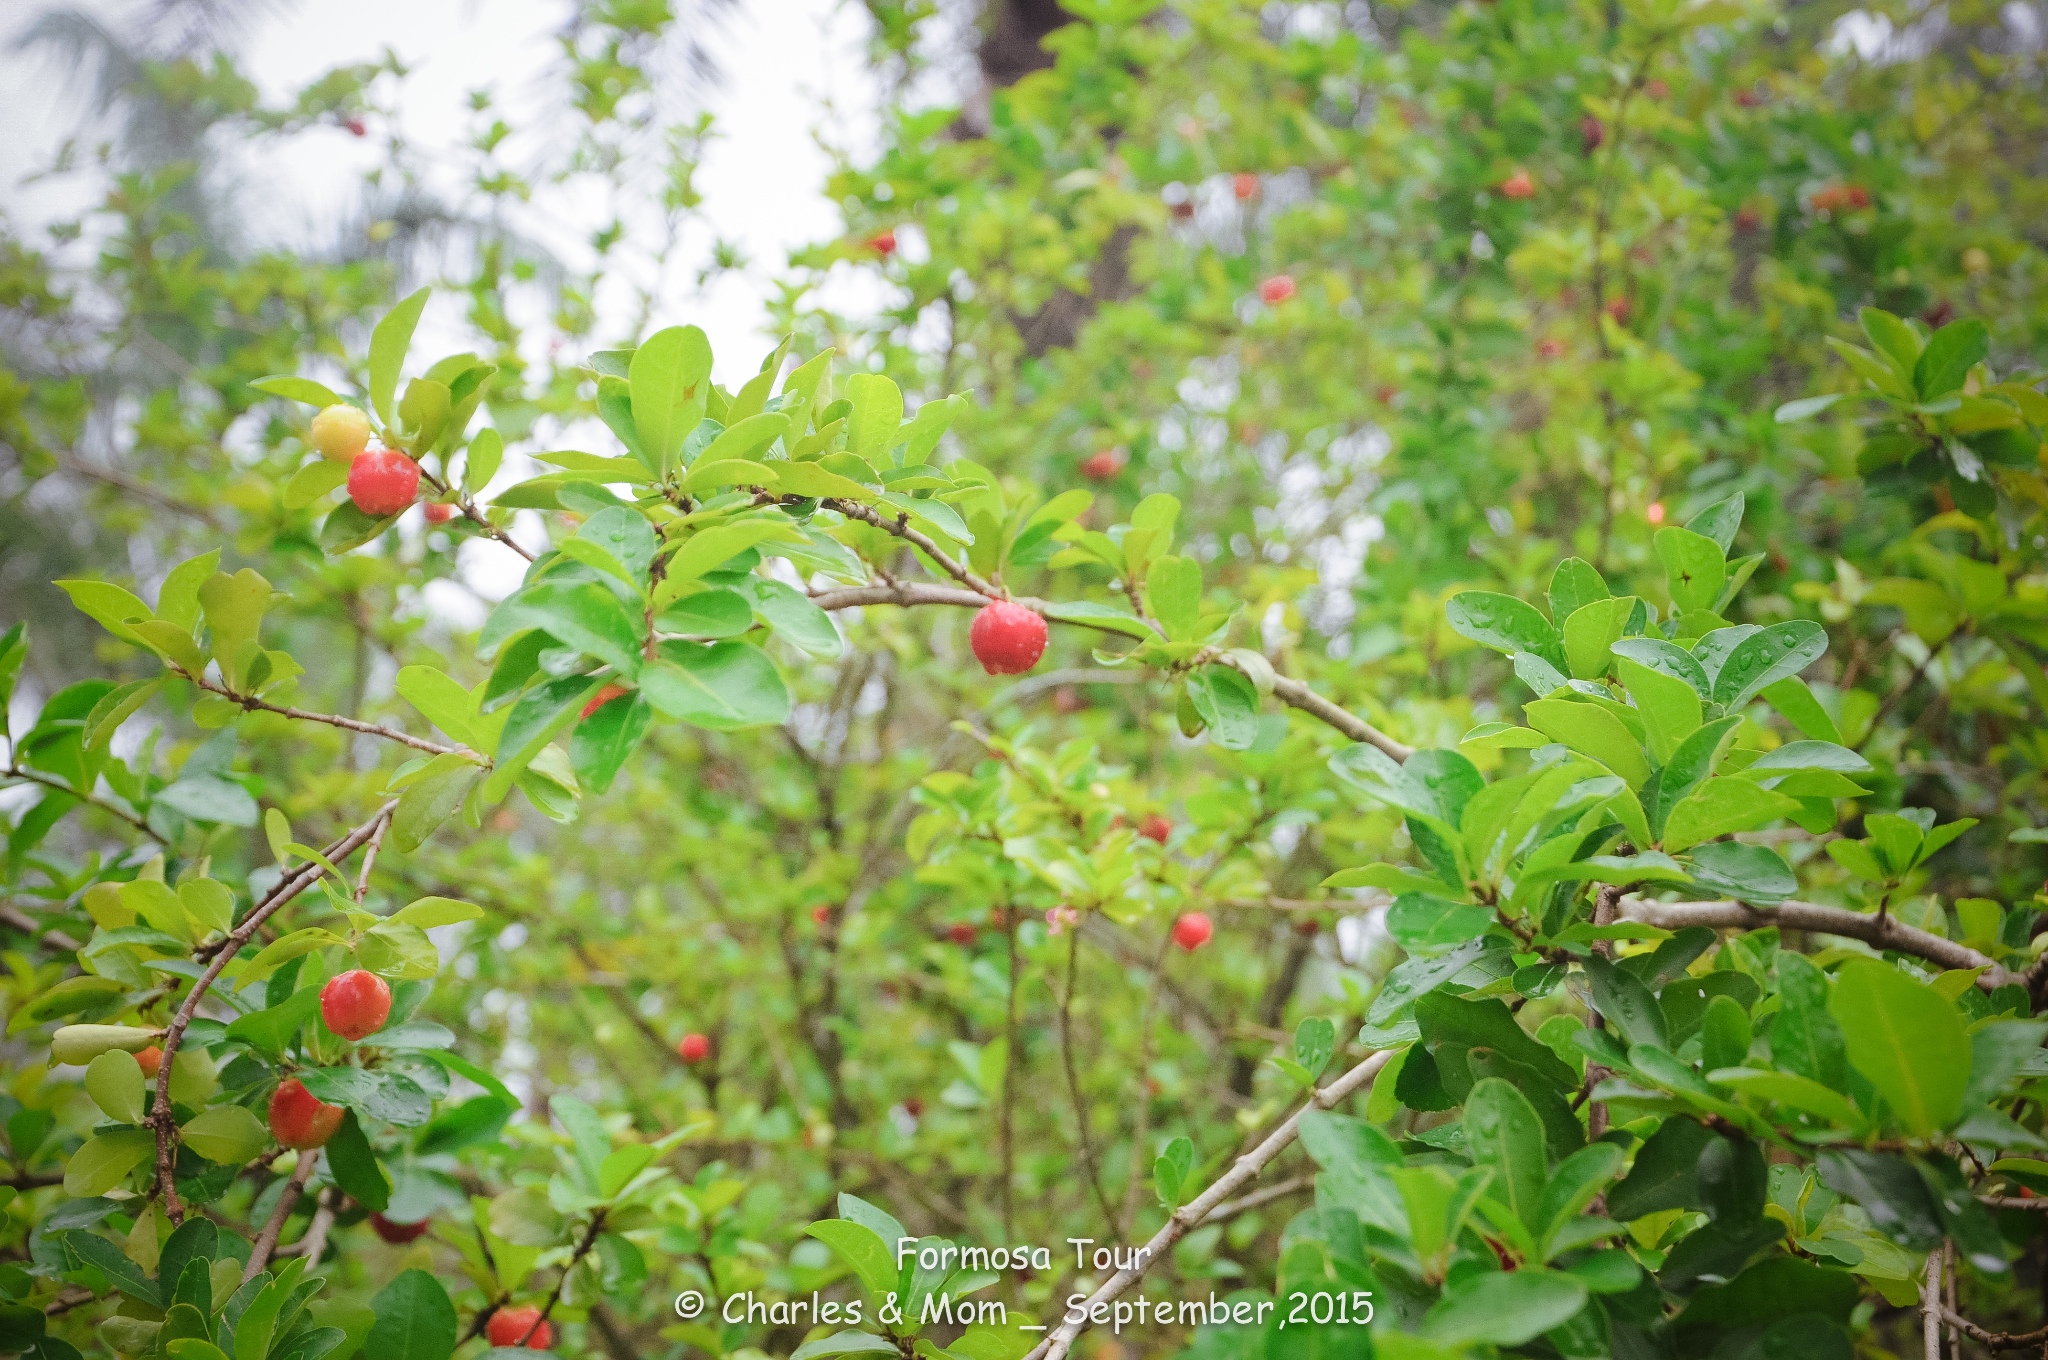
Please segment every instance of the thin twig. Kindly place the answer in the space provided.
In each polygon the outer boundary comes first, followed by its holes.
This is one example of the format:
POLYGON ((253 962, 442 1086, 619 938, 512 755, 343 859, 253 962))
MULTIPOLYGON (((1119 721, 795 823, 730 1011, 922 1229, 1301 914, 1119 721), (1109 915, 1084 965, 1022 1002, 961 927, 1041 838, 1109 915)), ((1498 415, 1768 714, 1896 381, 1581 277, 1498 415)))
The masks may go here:
POLYGON ((1101 1181, 1100 1168, 1093 1141, 1087 1107, 1074 1059, 1072 1039, 1072 1005, 1077 985, 1079 933, 1076 927, 1071 932, 1064 991, 1060 999, 1059 1026, 1061 1057, 1075 1110, 1081 1155, 1089 1185, 1104 1216, 1105 1226, 1114 1230, 1117 1221, 1116 1212, 1109 1201, 1101 1181))
MULTIPOLYGON (((1952 1309, 1943 1308, 1938 1311, 1941 1319, 1983 1345, 1994 1350, 2021 1350, 2037 1348, 2048 1342, 2048 1326, 2026 1333, 1994 1333, 1961 1316, 1952 1309)), ((1925 1330, 1928 1360, 1939 1360, 1938 1328, 1933 1314, 1929 1314, 1925 1330)), ((1938 1265, 1938 1254, 1930 1254, 1930 1278, 1938 1265)), ((1923 1285, 1923 1302, 1928 1296, 1923 1285)))
POLYGON ((172 666, 173 670, 201 688, 231 700, 246 710, 267 712, 293 719, 314 722, 390 740, 433 755, 458 754, 481 762, 486 758, 464 745, 449 746, 415 736, 398 729, 334 714, 321 713, 271 703, 255 695, 238 693, 226 686, 203 675, 194 675, 180 667, 172 666))
POLYGON ((306 1151, 299 1154, 299 1162, 285 1183, 277 1204, 254 1243, 242 1276, 244 1285, 264 1270, 277 1246, 279 1237, 309 1178, 318 1159, 317 1151, 306 1151))
POLYGON ((1140 1019, 1140 1052, 1135 1071, 1137 1080, 1135 1121, 1132 1142, 1131 1164, 1120 1213, 1112 1222, 1119 1235, 1127 1234, 1135 1216, 1146 1163, 1146 1149, 1152 1102, 1149 1073, 1152 1056, 1154 1017, 1160 995, 1165 983, 1165 967, 1173 936, 1173 922, 1168 922, 1152 961, 1152 982, 1147 992, 1140 1019))
POLYGON ((1942 1259, 1940 1250, 1929 1251, 1919 1293, 1922 1317, 1923 1360, 1941 1360, 1941 1329, 1942 1259))
POLYGON ((46 930, 38 926, 34 920, 13 906, 0 905, 0 925, 28 935, 37 936, 45 947, 60 952, 76 952, 84 947, 82 943, 54 928, 46 930))
POLYGON ((1892 917, 1879 917, 1805 902, 1787 901, 1767 910, 1734 901, 1650 902, 1631 897, 1622 900, 1624 918, 1668 929, 1701 926, 1716 928, 1754 929, 1773 925, 1863 940, 1878 947, 1923 958, 1948 970, 1985 970, 1976 981, 1985 990, 2025 980, 1978 951, 1903 923, 1892 917))
POLYGON ((1067 1312, 1068 1320, 1025 1356, 1023 1360, 1063 1360, 1086 1325, 1092 1307, 1112 1301, 1137 1283, 1151 1263, 1165 1258, 1180 1239, 1207 1220, 1211 1213, 1228 1202, 1298 1138, 1301 1119, 1312 1110, 1328 1110, 1368 1086, 1394 1054, 1388 1049, 1371 1055, 1312 1096, 1251 1151, 1239 1157, 1230 1170, 1195 1199, 1177 1209, 1139 1252, 1136 1263, 1118 1271, 1085 1301, 1067 1312))
POLYGON ((951 577, 987 599, 1005 599, 1008 594, 980 576, 964 564, 954 560, 928 536, 910 527, 904 515, 891 519, 858 502, 838 499, 825 499, 821 504, 842 514, 887 532, 917 547, 951 577))
POLYGON ((89 791, 82 791, 65 782, 44 774, 13 764, 0 770, 0 777, 16 778, 45 787, 78 800, 82 803, 112 815, 136 828, 159 844, 168 844, 165 838, 149 825, 143 818, 108 801, 89 791))
MULTIPOLYGON (((183 1037, 200 1004, 225 967, 271 916, 314 884, 327 871, 317 862, 309 862, 280 881, 265 900, 253 907, 238 927, 228 934, 174 1016, 162 1039, 155 1104, 149 1120, 156 1135, 157 1192, 172 1225, 183 1224, 183 1209, 175 1192, 173 1147, 177 1130, 169 1090, 174 1060, 183 1037)), ((330 846, 325 856, 330 863, 344 858, 368 841, 398 806, 395 798, 381 806, 370 820, 330 846)))
POLYGON ((1316 1178, 1312 1175, 1301 1175, 1217 1206, 1204 1217, 1203 1226, 1222 1222, 1237 1215, 1313 1188, 1316 1178))

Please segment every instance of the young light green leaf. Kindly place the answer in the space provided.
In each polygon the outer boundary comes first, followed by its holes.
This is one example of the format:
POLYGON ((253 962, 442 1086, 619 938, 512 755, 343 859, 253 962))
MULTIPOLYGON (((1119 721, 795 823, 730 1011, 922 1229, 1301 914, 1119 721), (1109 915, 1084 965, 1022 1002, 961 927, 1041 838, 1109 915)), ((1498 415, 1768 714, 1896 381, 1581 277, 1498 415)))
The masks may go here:
POLYGON ((415 330, 431 291, 423 287, 396 305, 373 329, 369 353, 369 393, 374 410, 386 426, 393 422, 392 404, 401 370, 415 330))

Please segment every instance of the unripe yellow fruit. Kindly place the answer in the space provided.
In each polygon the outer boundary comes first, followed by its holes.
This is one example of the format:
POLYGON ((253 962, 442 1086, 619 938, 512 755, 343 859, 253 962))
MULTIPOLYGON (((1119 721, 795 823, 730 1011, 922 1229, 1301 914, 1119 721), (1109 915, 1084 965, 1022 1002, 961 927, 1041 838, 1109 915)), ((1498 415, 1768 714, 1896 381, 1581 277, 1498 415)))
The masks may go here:
POLYGON ((347 464, 366 449, 371 433, 371 426, 367 415, 357 407, 336 403, 321 410, 311 422, 310 441, 316 450, 327 459, 347 464))
POLYGON ((1971 247, 1962 253, 1962 263, 1966 273, 1979 274, 1988 272, 1991 267, 1991 261, 1987 252, 1978 247, 1971 247))

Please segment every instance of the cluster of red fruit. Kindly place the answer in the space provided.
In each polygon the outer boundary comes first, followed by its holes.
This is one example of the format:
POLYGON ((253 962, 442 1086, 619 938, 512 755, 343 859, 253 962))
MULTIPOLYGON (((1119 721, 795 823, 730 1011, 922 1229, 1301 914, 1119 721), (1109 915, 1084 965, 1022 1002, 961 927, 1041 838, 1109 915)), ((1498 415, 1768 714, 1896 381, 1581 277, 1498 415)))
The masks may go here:
MULTIPOLYGON (((416 501, 422 473, 417 463, 400 450, 368 447, 372 432, 367 414, 355 407, 337 403, 321 410, 310 424, 310 442, 326 459, 349 464, 347 488, 350 499, 361 513, 379 519, 400 513, 416 501)), ((437 501, 426 506, 426 517, 430 523, 445 523, 456 514, 456 506, 437 501)))
MULTIPOLYGON (((392 996, 388 984, 374 974, 357 968, 331 979, 320 991, 321 1019, 331 1032, 353 1043, 381 1030, 390 1015, 392 996)), ((319 1100, 296 1078, 288 1078, 279 1085, 270 1102, 269 1117, 272 1134, 283 1147, 306 1151, 324 1146, 339 1128, 346 1110, 319 1100)))

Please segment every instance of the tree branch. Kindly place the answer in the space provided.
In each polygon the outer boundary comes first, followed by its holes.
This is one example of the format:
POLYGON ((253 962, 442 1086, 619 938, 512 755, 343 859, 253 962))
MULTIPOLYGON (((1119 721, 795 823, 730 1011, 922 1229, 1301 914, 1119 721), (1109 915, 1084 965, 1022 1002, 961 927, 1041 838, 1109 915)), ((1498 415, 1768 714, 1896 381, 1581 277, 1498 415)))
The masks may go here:
POLYGON ((1228 1202, 1298 1137, 1301 1118, 1311 1110, 1327 1110, 1367 1087, 1393 1056, 1393 1050, 1383 1050, 1368 1057, 1310 1098, 1250 1152, 1238 1158, 1230 1170, 1194 1200, 1176 1210, 1140 1251, 1137 1265, 1120 1270, 1074 1310, 1081 1320, 1064 1322, 1023 1360, 1063 1360, 1086 1325, 1087 1311, 1095 1305, 1116 1299, 1138 1281, 1151 1263, 1166 1256, 1177 1242, 1228 1202))
POLYGON ((906 515, 891 519, 858 502, 838 499, 825 499, 821 504, 842 514, 880 529, 917 547, 950 576, 987 600, 1008 598, 1006 593, 974 572, 964 564, 953 560, 928 536, 909 526, 906 515))
POLYGON ((252 694, 241 694, 203 675, 194 675, 180 667, 171 666, 174 671, 201 688, 231 700, 246 710, 267 712, 293 719, 315 722, 367 735, 378 736, 433 755, 458 754, 481 762, 485 757, 465 746, 449 746, 414 736, 401 730, 339 715, 321 713, 271 703, 252 694))
POLYGON ((53 777, 13 764, 0 770, 0 777, 14 778, 42 786, 78 800, 84 804, 105 812, 131 825, 161 845, 168 845, 167 841, 141 817, 101 798, 92 792, 80 790, 53 777))
POLYGON ((299 1154, 299 1162, 286 1182, 277 1204, 253 1245, 250 1257, 242 1276, 242 1282, 246 1284, 265 1268, 277 1246, 279 1237, 309 1178, 318 1159, 318 1151, 304 1151, 299 1154))
POLYGON ((1809 903, 1788 900, 1769 910, 1734 901, 1650 902, 1631 896, 1622 900, 1622 918, 1669 929, 1697 926, 1716 928, 1754 929, 1772 925, 1862 940, 1880 948, 1917 956, 1948 970, 1984 969, 1977 986, 1987 991, 2009 983, 2021 983, 2025 980, 1974 949, 1904 924, 1891 916, 1880 917, 1809 903))
MULTIPOLYGON (((157 1190, 167 1215, 175 1226, 183 1222, 183 1211, 175 1190, 173 1149, 177 1129, 169 1092, 174 1060, 183 1037, 200 1004, 225 967, 271 916, 318 881, 326 871, 318 862, 309 862, 279 881, 268 897, 256 905, 214 952, 210 963, 191 989, 163 1035, 154 1106, 149 1120, 156 1138, 157 1190)), ((328 861, 340 861, 377 835, 398 804, 395 798, 381 806, 370 820, 330 846, 324 854, 328 861)))

